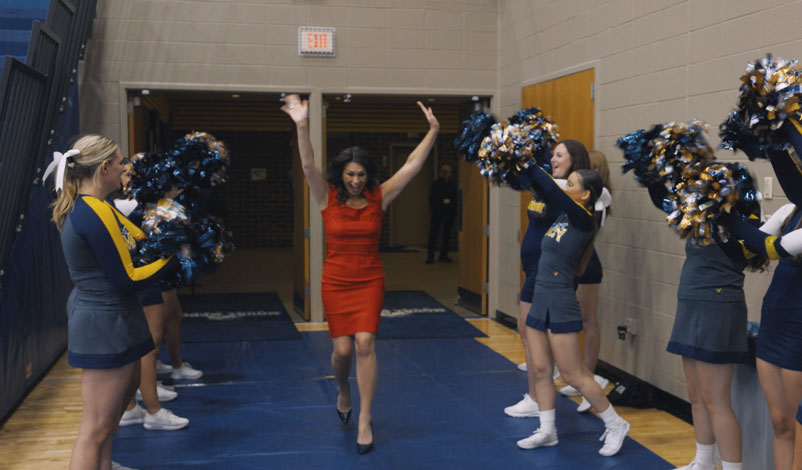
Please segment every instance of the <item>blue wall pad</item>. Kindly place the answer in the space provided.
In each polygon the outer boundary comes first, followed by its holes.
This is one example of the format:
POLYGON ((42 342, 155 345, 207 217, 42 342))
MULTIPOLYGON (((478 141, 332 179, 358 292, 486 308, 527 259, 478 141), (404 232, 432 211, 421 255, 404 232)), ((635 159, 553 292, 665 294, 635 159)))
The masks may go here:
POLYGON ((423 291, 413 290, 409 291, 386 291, 378 336, 379 339, 424 338, 434 338, 485 337, 486 335, 452 311, 423 291))
POLYGON ((182 342, 187 343, 200 342, 204 343, 215 342, 266 341, 300 339, 300 335, 295 327, 277 294, 270 292, 262 293, 208 294, 189 296, 181 296, 181 302, 185 315, 182 325, 182 342))
POLYGON ((191 421, 187 429, 180 431, 147 431, 138 425, 119 429, 113 443, 114 460, 141 470, 182 469, 481 469, 669 469, 674 467, 629 438, 618 456, 610 458, 598 456, 603 423, 592 415, 577 415, 573 401, 557 396, 557 419, 561 443, 555 447, 525 451, 516 448, 515 441, 529 435, 539 424, 539 420, 507 418, 502 409, 520 399, 526 385, 526 377, 507 359, 469 338, 400 340, 388 340, 375 343, 379 365, 379 379, 373 410, 375 450, 360 457, 355 448, 359 402, 355 377, 350 378, 354 414, 348 426, 341 425, 335 412, 336 386, 330 374, 331 343, 326 332, 303 332, 301 341, 195 344, 185 345, 183 355, 205 372, 200 382, 175 384, 180 397, 168 407, 191 421))

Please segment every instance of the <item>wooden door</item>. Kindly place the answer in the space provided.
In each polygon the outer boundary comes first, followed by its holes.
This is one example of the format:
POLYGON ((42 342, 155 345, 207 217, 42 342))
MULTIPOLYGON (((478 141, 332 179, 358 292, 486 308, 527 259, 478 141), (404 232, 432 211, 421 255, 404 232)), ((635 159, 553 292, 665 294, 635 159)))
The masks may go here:
MULTIPOLYGON (((390 223, 389 227, 390 245, 397 245, 426 247, 428 243, 430 210, 428 200, 429 191, 434 178, 434 163, 436 159, 436 149, 435 147, 420 171, 390 206, 390 223)), ((412 143, 391 144, 390 153, 391 174, 395 174, 407 160, 408 156, 418 144, 412 143)))
MULTIPOLYGON (((594 84, 594 68, 584 71, 539 83, 523 88, 521 94, 523 108, 538 107, 557 124, 561 140, 570 139, 581 141, 589 151, 594 148, 594 101, 592 95, 592 88, 594 84)), ((527 191, 521 191, 521 226, 520 237, 521 241, 528 226, 527 207, 531 198, 531 193, 527 191)), ((522 270, 520 280, 522 286, 525 278, 522 270)))
POLYGON ((293 128, 292 161, 292 175, 294 198, 293 257, 293 304, 296 310, 307 322, 310 318, 310 280, 309 259, 310 255, 309 236, 309 191, 308 184, 304 176, 298 152, 297 139, 297 131, 293 128))
POLYGON ((488 183, 486 179, 481 177, 475 164, 470 163, 460 160, 459 167, 459 202, 457 218, 459 242, 459 263, 458 292, 461 303, 467 308, 483 315, 487 315, 487 255, 488 251, 486 229, 488 222, 488 183))

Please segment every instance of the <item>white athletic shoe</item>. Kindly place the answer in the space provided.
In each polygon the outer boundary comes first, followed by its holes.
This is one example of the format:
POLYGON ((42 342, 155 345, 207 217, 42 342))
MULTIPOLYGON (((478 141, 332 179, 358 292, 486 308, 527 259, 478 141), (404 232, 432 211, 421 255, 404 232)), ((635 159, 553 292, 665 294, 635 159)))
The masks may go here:
MULTIPOLYGON (((157 382, 157 392, 158 400, 163 403, 171 401, 176 399, 178 394, 174 391, 170 390, 162 385, 160 382, 157 382)), ((137 389, 136 394, 136 400, 143 401, 142 395, 140 389, 137 389)))
POLYGON ((583 397, 581 402, 578 406, 576 411, 579 413, 583 413, 587 412, 591 409, 592 405, 583 397))
POLYGON ((567 385, 558 390, 560 391, 558 392, 565 396, 580 396, 580 394, 573 386, 567 385))
POLYGON ((539 428, 534 431, 532 435, 517 442, 518 447, 522 449, 534 449, 540 447, 556 446, 559 443, 556 431, 551 434, 546 434, 539 428))
POLYGON ((694 460, 688 465, 681 467, 676 468, 675 470, 715 470, 715 466, 704 466, 700 464, 694 460))
POLYGON ((599 441, 604 441, 603 447, 599 450, 599 454, 603 456, 613 456, 619 452, 627 435, 630 428, 630 424, 622 418, 619 417, 619 421, 606 428, 599 441))
POLYGON ((527 366, 526 362, 523 362, 517 365, 518 370, 523 371, 527 371, 527 366))
POLYGON ((524 398, 514 405, 505 408, 504 413, 509 416, 517 418, 538 417, 540 413, 539 411, 539 407, 536 401, 532 400, 528 393, 524 394, 524 398))
POLYGON ((165 408, 161 408, 159 411, 153 414, 146 413, 144 418, 143 427, 148 430, 164 430, 171 431, 185 428, 189 423, 188 419, 176 416, 169 410, 165 408))
POLYGON ((168 374, 172 372, 173 368, 171 365, 162 363, 161 361, 157 359, 156 362, 156 371, 157 375, 159 375, 168 374))
POLYGON ((136 469, 129 467, 122 466, 122 465, 112 460, 111 465, 111 469, 114 470, 136 470, 136 469))
POLYGON ((603 377, 598 375, 594 375, 594 379, 601 388, 604 392, 604 390, 607 386, 609 384, 609 380, 603 377))
POLYGON ((175 380, 180 380, 184 379, 189 380, 196 380, 203 376, 203 372, 202 371, 195 369, 187 362, 183 362, 180 368, 173 368, 171 374, 171 378, 175 380))
POLYGON ((135 407, 130 410, 125 411, 122 416, 119 423, 120 427, 143 423, 144 417, 147 413, 145 409, 136 403, 135 407))

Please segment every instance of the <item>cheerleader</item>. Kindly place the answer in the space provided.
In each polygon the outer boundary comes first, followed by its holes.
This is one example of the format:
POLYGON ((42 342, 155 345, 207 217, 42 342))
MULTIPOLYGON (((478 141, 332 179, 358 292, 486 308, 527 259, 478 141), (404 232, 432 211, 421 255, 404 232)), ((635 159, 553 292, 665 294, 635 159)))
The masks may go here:
MULTIPOLYGON (((774 431, 775 468, 783 470, 791 469, 794 457, 795 425, 794 418, 796 409, 802 398, 802 297, 798 288, 802 282, 802 211, 794 204, 786 204, 776 211, 768 221, 757 230, 732 215, 724 214, 720 219, 749 249, 764 254, 773 259, 781 258, 774 272, 772 280, 763 300, 756 352, 756 362, 759 379, 767 402, 774 431)), ((785 191, 790 200, 798 198, 802 179, 785 191)), ((793 173, 786 172, 784 176, 786 184, 793 173)), ((790 154, 773 157, 791 160, 790 154)))
MULTIPOLYGON (((603 273, 601 262, 594 247, 592 251, 586 269, 576 280, 577 286, 576 293, 582 313, 585 336, 584 363, 588 370, 594 372, 597 365, 600 347, 600 338, 597 314, 598 307, 599 287, 602 281, 603 273)), ((589 152, 591 169, 597 172, 601 178, 604 186, 601 195, 595 204, 594 210, 599 228, 603 227, 607 216, 611 211, 610 207, 612 202, 611 189, 608 166, 606 156, 600 151, 594 150, 589 152)), ((580 396, 579 392, 569 385, 567 385, 560 389, 560 393, 567 396, 580 396)), ((591 404, 583 397, 577 408, 577 412, 583 413, 590 410, 591 404)), ((609 383, 608 379, 594 374, 594 379, 603 390, 609 383)))
MULTIPOLYGON (((544 236, 557 217, 557 211, 550 208, 536 187, 527 208, 529 223, 521 244, 521 264, 525 274, 524 284, 520 293, 518 328, 524 348, 526 362, 518 366, 527 372, 528 384, 528 391, 519 402, 504 409, 505 414, 512 417, 522 418, 539 416, 538 404, 533 398, 535 394, 535 374, 528 366, 531 361, 525 326, 527 316, 532 304, 535 283, 541 251, 541 246, 544 236)), ((584 145, 574 140, 565 140, 556 146, 551 160, 553 177, 560 181, 564 181, 572 171, 590 168, 590 161, 584 145)), ((555 367, 553 378, 558 374, 555 367)))
MULTIPOLYGON (((742 442, 740 425, 732 408, 730 393, 734 368, 733 364, 745 362, 748 357, 746 335, 747 311, 743 289, 744 269, 763 270, 767 261, 763 257, 747 256, 737 241, 697 245, 688 240, 685 247, 686 258, 682 268, 677 295, 678 299, 676 315, 667 351, 681 356, 692 413, 697 450, 693 461, 680 469, 687 470, 713 470, 715 448, 717 444, 721 457, 723 470, 742 469, 742 442)), ((654 205, 663 211, 668 191, 662 182, 648 185, 649 194, 654 205)), ((750 219, 753 223, 760 220, 755 213, 750 219)))
POLYGON ((138 360, 153 349, 154 345, 137 292, 177 268, 176 258, 162 259, 138 268, 134 267, 128 250, 145 234, 105 200, 111 193, 120 188, 121 175, 126 171, 119 147, 109 139, 95 135, 87 135, 77 140, 68 153, 58 154, 45 173, 45 179, 51 171, 56 170, 55 184, 58 195, 53 211, 53 220, 60 231, 63 250, 74 287, 67 304, 68 326, 68 361, 72 366, 81 368, 82 421, 70 461, 70 470, 108 468, 111 464, 111 441, 126 405, 134 394, 139 382, 138 360))
POLYGON ((591 252, 596 229, 595 219, 590 209, 601 194, 603 186, 600 176, 592 170, 574 170, 568 177, 565 190, 561 189, 547 173, 535 164, 526 170, 533 186, 543 194, 546 204, 561 212, 543 237, 533 297, 538 302, 533 302, 526 320, 527 345, 532 359, 531 368, 534 372, 537 401, 540 408, 540 426, 531 436, 517 442, 519 447, 525 449, 558 445, 558 440, 555 419, 555 392, 552 376, 555 360, 563 378, 580 392, 598 411, 605 424, 605 431, 602 437, 604 444, 599 453, 606 457, 618 453, 630 428, 630 424, 617 414, 582 361, 579 338, 582 327, 582 316, 574 290, 574 277, 583 271, 591 252))

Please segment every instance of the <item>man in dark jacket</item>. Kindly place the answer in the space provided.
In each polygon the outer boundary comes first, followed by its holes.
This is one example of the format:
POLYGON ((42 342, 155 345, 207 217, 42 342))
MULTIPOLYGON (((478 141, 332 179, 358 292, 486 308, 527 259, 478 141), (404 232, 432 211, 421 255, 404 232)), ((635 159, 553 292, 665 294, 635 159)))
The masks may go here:
POLYGON ((450 236, 456 214, 457 202, 457 183, 451 180, 451 167, 444 164, 440 169, 440 177, 433 182, 430 189, 429 200, 431 215, 430 231, 426 264, 433 263, 437 240, 441 225, 443 228, 443 241, 438 259, 442 262, 452 262, 448 255, 450 236))

